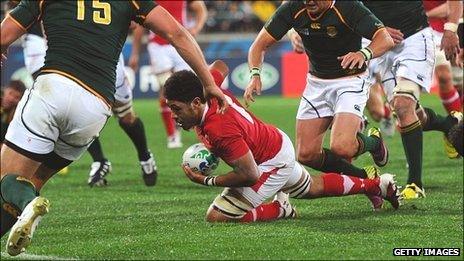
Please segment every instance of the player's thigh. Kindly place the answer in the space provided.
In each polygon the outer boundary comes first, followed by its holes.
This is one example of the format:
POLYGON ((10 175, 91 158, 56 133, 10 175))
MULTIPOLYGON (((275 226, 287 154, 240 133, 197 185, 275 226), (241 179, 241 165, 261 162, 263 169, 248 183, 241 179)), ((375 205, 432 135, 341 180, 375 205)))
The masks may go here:
POLYGON ((32 177, 39 167, 41 162, 32 159, 23 154, 22 154, 15 150, 11 148, 6 144, 3 144, 1 148, 1 156, 0 163, 1 168, 0 170, 2 179, 5 175, 12 174, 19 175, 28 178, 32 177))
POLYGON ((337 113, 334 118, 332 127, 331 132, 330 142, 330 146, 332 150, 343 151, 349 151, 355 149, 355 145, 357 145, 356 135, 358 131, 361 122, 361 118, 357 115, 350 113, 343 112, 341 113, 337 113))
POLYGON ((371 88, 367 102, 366 106, 371 115, 374 120, 378 121, 383 117, 384 113, 383 91, 382 90, 380 84, 376 83, 375 84, 371 86, 371 88))
POLYGON ((298 158, 302 157, 304 158, 310 155, 320 153, 322 149, 323 140, 326 132, 330 125, 332 121, 332 117, 326 117, 324 118, 318 118, 303 120, 298 119, 296 125, 296 150, 298 158))

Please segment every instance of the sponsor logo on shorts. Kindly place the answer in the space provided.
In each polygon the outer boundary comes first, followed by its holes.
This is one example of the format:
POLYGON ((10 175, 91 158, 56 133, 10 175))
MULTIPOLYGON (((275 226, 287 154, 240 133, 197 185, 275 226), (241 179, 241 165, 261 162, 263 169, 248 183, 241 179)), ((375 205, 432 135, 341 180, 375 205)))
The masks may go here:
POLYGON ((358 105, 354 105, 354 109, 360 112, 360 106, 358 105))
POLYGON ((418 80, 423 81, 424 81, 424 76, 419 74, 418 73, 417 78, 418 80))

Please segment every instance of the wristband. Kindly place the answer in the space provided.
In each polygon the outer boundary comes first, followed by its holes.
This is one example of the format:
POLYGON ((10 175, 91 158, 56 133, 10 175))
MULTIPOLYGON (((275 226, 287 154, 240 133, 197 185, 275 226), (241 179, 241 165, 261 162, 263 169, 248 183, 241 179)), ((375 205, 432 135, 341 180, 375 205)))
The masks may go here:
POLYGON ((363 48, 359 50, 364 57, 365 59, 365 61, 367 61, 371 59, 372 59, 373 55, 373 53, 371 49, 367 47, 366 47, 364 48, 363 48))
POLYGON ((448 22, 444 24, 444 30, 446 30, 450 31, 454 33, 456 33, 458 28, 458 24, 449 22, 448 22))
POLYGON ((261 70, 260 68, 256 67, 252 67, 250 70, 250 77, 256 76, 260 76, 261 70))
POLYGON ((216 186, 216 181, 215 183, 216 177, 214 176, 206 176, 203 182, 205 184, 203 185, 210 186, 216 186))

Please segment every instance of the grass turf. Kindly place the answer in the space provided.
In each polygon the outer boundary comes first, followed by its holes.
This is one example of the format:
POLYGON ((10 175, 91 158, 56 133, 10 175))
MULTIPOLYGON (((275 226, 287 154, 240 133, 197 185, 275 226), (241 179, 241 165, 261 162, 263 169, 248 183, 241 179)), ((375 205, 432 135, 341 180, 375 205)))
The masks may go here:
MULTIPOLYGON (((119 127, 116 120, 111 119, 101 135, 102 146, 113 165, 113 171, 109 178, 109 186, 102 188, 89 188, 86 183, 91 159, 88 154, 70 166, 70 174, 52 178, 41 193, 51 201, 51 211, 41 222, 27 253, 19 258, 133 259, 376 259, 398 259, 392 256, 392 248, 407 247, 446 247, 463 248, 463 164, 461 160, 448 160, 443 152, 442 137, 440 133, 425 133, 424 138, 424 157, 423 176, 427 198, 393 211, 390 206, 379 213, 373 213, 366 197, 362 195, 312 200, 292 200, 299 213, 299 219, 255 224, 207 224, 204 220, 205 211, 221 189, 204 187, 190 182, 179 167, 182 153, 187 146, 197 141, 193 133, 183 133, 184 149, 165 150, 165 135, 158 112, 157 103, 153 100, 137 100, 134 107, 144 122, 150 148, 154 152, 159 170, 158 185, 150 188, 144 187, 135 150, 129 139, 119 127)), ((276 125, 294 138, 295 115, 299 100, 276 97, 259 97, 250 110, 266 121, 276 125)), ((396 174, 399 185, 404 185, 407 175, 406 163, 400 137, 397 132, 393 138, 386 138, 391 153, 390 162, 382 171, 396 174)), ((423 96, 423 104, 443 113, 439 100, 434 96, 423 96)), ((355 163, 361 166, 373 163, 368 154, 359 158, 355 163)), ((2 259, 9 259, 5 253, 6 236, 1 239, 2 259)), ((222 162, 215 174, 223 173, 229 168, 222 162)))

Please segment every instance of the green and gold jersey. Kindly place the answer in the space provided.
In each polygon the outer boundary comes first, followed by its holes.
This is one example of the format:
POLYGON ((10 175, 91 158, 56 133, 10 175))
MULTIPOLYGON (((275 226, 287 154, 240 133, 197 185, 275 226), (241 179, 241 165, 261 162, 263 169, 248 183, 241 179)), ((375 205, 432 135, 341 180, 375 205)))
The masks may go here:
POLYGON ((39 74, 50 73, 56 73, 66 76, 96 95, 104 99, 109 103, 114 103, 116 68, 121 50, 126 39, 129 27, 132 20, 142 24, 146 16, 157 4, 153 1, 130 0, 124 1, 94 0, 90 1, 78 0, 24 0, 10 12, 10 17, 26 31, 31 26, 39 20, 42 20, 48 46, 45 59, 45 63, 39 74))
POLYGON ((290 1, 281 5, 269 21, 265 24, 265 28, 274 39, 279 40, 293 27, 301 37, 306 51, 310 59, 310 73, 316 77, 330 79, 343 77, 360 73, 366 70, 366 64, 360 69, 343 69, 337 57, 344 55, 350 52, 355 52, 361 49, 361 41, 362 37, 372 39, 375 33, 384 26, 361 2, 355 1, 334 1, 329 9, 317 17, 312 17, 306 9, 303 1, 290 1))
POLYGON ((410 1, 397 1, 391 0, 387 1, 369 0, 363 0, 364 5, 386 25, 386 26, 398 29, 404 34, 404 39, 429 26, 423 5, 422 0, 410 1))

